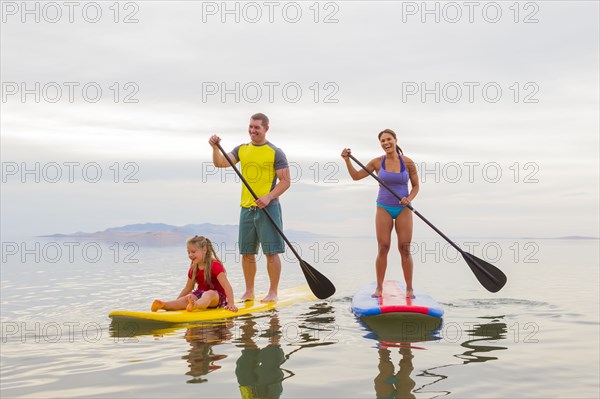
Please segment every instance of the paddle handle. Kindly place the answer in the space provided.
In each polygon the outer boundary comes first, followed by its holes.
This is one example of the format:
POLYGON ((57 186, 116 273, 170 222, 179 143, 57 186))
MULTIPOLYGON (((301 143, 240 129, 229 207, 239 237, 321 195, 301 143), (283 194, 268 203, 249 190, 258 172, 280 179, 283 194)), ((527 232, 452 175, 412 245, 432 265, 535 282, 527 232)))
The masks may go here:
MULTIPOLYGON (((451 245, 456 249, 462 254, 464 255, 464 251, 435 226, 422 215, 409 203, 406 207, 414 213, 442 237, 451 245)), ((397 194, 388 186, 376 175, 371 171, 367 169, 365 165, 364 165, 352 155, 349 153, 349 157, 355 162, 370 175, 375 179, 386 189, 400 201, 402 198, 397 194)))
MULTIPOLYGON (((254 198, 255 200, 259 198, 254 191, 238 169, 229 157, 218 141, 216 145, 222 154, 236 173, 240 178, 243 183, 254 198)), ((266 215, 274 227, 284 240, 297 258, 301 259, 299 255, 277 224, 269 213, 266 208, 260 208, 266 215)))

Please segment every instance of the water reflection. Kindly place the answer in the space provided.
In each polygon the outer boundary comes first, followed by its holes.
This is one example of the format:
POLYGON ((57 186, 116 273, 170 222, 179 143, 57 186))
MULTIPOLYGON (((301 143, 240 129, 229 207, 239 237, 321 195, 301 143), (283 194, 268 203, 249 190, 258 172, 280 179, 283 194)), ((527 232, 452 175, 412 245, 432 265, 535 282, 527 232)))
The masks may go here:
POLYGON ((281 366, 287 360, 280 343, 281 337, 281 326, 278 315, 274 314, 269 318, 267 327, 261 335, 260 327, 253 317, 246 319, 240 327, 241 334, 237 346, 242 348, 241 354, 236 363, 235 372, 242 398, 279 398, 283 391, 282 383, 285 376, 281 366), (256 338, 266 338, 267 342, 263 347, 259 346, 256 338))
POLYGON ((499 358, 492 356, 482 356, 483 353, 488 354, 494 351, 509 349, 506 347, 500 346, 486 345, 478 344, 491 341, 498 341, 506 338, 507 328, 506 324, 497 318, 491 317, 492 321, 484 324, 474 324, 472 329, 466 331, 472 339, 462 342, 461 346, 469 350, 455 356, 463 360, 465 364, 476 362, 483 362, 491 360, 496 360, 499 358))
POLYGON ((311 305, 308 312, 300 314, 295 321, 282 323, 277 310, 273 310, 269 315, 260 317, 250 317, 243 320, 240 329, 239 339, 233 341, 241 350, 241 354, 236 363, 236 368, 235 372, 242 398, 246 399, 255 398, 268 399, 279 398, 283 392, 283 381, 294 376, 294 372, 284 367, 285 362, 295 353, 303 349, 336 343, 335 335, 338 331, 335 327, 334 308, 327 303, 311 305), (283 349, 289 347, 295 348, 286 353, 283 349))
POLYGON ((334 344, 338 342, 337 335, 339 331, 339 327, 336 323, 334 307, 329 303, 324 302, 312 304, 307 312, 298 315, 297 319, 298 330, 300 334, 298 342, 299 347, 297 350, 302 348, 324 346, 334 344))
POLYGON ((114 338, 121 338, 123 342, 137 342, 136 337, 145 336, 160 336, 172 334, 183 327, 174 327, 172 323, 150 322, 143 322, 132 320, 120 320, 112 319, 109 329, 110 336, 114 338))
POLYGON ((294 376, 294 371, 285 368, 285 363, 297 352, 304 349, 337 343, 338 328, 335 322, 334 309, 329 303, 316 303, 310 305, 308 310, 287 321, 283 321, 277 310, 262 314, 241 316, 235 319, 218 323, 208 323, 189 326, 148 323, 129 321, 113 321, 109 329, 111 336, 134 342, 141 336, 152 336, 158 338, 169 336, 180 336, 181 330, 185 329, 184 338, 190 345, 188 352, 181 358, 187 362, 189 370, 185 374, 192 377, 187 383, 204 383, 208 374, 222 369, 223 360, 232 355, 230 350, 225 351, 223 344, 231 343, 241 350, 236 362, 235 374, 242 399, 255 398, 276 399, 281 397, 284 389, 283 381, 294 376))
POLYGON ((379 372, 374 380, 375 394, 377 398, 415 398, 413 392, 417 382, 410 376, 414 370, 413 361, 413 350, 424 349, 414 343, 439 340, 439 332, 442 325, 442 319, 430 316, 403 314, 401 315, 380 315, 361 318, 361 322, 371 333, 365 337, 378 341, 378 368, 379 372), (396 351, 389 348, 398 348, 399 359, 397 372, 392 357, 396 351))
POLYGON ((188 362, 189 371, 185 374, 194 377, 186 383, 201 383, 209 381, 202 377, 222 367, 216 363, 226 358, 226 355, 216 353, 216 347, 223 342, 231 339, 233 335, 231 329, 235 323, 229 321, 221 324, 209 325, 204 325, 188 328, 185 333, 184 337, 190 345, 189 353, 181 358, 188 362))
POLYGON ((417 316, 409 314, 383 314, 374 316, 363 317, 360 321, 366 329, 372 332, 365 337, 378 341, 378 347, 402 347, 409 343, 431 341, 437 340, 441 339, 440 334, 440 330, 443 322, 441 318, 424 315, 417 316))
MULTIPOLYGON (((427 394, 431 397, 437 397, 449 395, 450 391, 435 391, 431 389, 433 385, 449 377, 441 372, 444 368, 476 362, 496 361, 498 357, 489 355, 491 352, 508 349, 496 343, 506 339, 507 327, 500 317, 482 317, 490 322, 469 324, 469 328, 465 330, 468 338, 459 344, 464 350, 453 356, 463 361, 459 364, 452 363, 421 370, 414 375, 413 357, 418 356, 419 350, 427 349, 417 344, 421 342, 432 341, 444 341, 441 319, 436 325, 435 320, 403 319, 392 320, 374 317, 367 317, 360 321, 372 332, 365 337, 378 340, 377 352, 378 356, 378 373, 374 379, 375 394, 377 398, 416 398, 415 394, 427 394), (397 370, 392 359, 395 352, 393 348, 397 348, 400 357, 397 370), (417 384, 419 377, 431 378, 435 379, 422 384, 417 384)), ((430 345, 428 349, 435 349, 435 345, 430 345)))
MULTIPOLYGON (((221 368, 216 362, 226 359, 227 355, 216 353, 216 347, 224 342, 231 341, 233 334, 232 329, 235 325, 233 321, 229 320, 224 322, 199 324, 186 328, 183 337, 189 343, 190 347, 187 354, 181 357, 188 363, 189 371, 185 374, 194 377, 186 383, 203 383, 209 381, 204 376, 221 368)), ((179 332, 185 326, 162 323, 148 323, 129 321, 117 321, 113 320, 109 328, 111 337, 119 338, 124 342, 138 342, 138 337, 145 336, 151 336, 157 338, 162 338, 166 336, 177 336, 179 332)))
POLYGON ((435 397, 449 395, 451 391, 432 391, 428 388, 440 381, 448 378, 448 376, 440 373, 440 369, 461 365, 497 360, 498 358, 494 356, 481 356, 482 353, 488 354, 494 351, 509 349, 503 346, 491 345, 492 341, 498 341, 506 339, 507 325, 500 320, 504 317, 486 317, 479 317, 482 319, 489 319, 492 321, 485 323, 474 323, 471 327, 464 332, 468 333, 468 338, 459 345, 467 350, 453 356, 464 361, 459 364, 454 363, 434 367, 422 370, 417 376, 436 378, 435 380, 417 388, 412 392, 419 393, 427 393, 435 395, 435 397), (484 341, 488 344, 483 345, 484 341))
POLYGON ((416 384, 414 380, 411 378, 411 374, 414 369, 412 361, 413 357, 411 346, 407 344, 399 348, 400 359, 398 373, 395 372, 395 367, 391 359, 391 353, 389 349, 385 347, 378 348, 379 360, 379 373, 374 380, 375 393, 377 398, 415 398, 412 392, 416 384))

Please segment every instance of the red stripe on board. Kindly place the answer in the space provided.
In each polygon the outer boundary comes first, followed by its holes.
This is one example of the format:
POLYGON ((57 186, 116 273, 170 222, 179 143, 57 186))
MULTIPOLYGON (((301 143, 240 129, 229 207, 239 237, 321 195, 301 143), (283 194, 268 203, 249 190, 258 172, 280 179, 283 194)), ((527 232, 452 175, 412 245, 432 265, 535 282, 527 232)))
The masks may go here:
POLYGON ((401 288, 395 281, 384 281, 383 286, 383 293, 379 300, 380 307, 389 306, 411 306, 413 301, 409 298, 406 298, 406 294, 401 288))
POLYGON ((393 348, 404 348, 422 350, 426 350, 426 348, 418 346, 411 345, 406 343, 402 343, 387 341, 380 341, 380 347, 384 349, 393 348))
POLYGON ((413 313, 429 314, 429 307, 418 306, 396 305, 389 306, 380 306, 381 313, 392 313, 394 312, 413 313))

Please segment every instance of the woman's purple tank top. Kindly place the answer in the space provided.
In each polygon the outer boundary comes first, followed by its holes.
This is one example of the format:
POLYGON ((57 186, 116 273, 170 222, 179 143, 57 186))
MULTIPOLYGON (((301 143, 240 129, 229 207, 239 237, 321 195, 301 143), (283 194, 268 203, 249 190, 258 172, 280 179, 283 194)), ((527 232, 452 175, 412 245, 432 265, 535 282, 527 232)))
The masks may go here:
MULTIPOLYGON (((378 173, 378 177, 400 197, 400 198, 407 197, 409 193, 408 188, 409 175, 404 163, 401 155, 399 155, 401 166, 401 171, 397 173, 393 172, 388 172, 385 168, 385 155, 382 157, 381 166, 378 173)), ((398 199, 393 195, 384 187, 380 185, 377 199, 377 203, 388 206, 394 206, 396 207, 401 206, 398 199)))

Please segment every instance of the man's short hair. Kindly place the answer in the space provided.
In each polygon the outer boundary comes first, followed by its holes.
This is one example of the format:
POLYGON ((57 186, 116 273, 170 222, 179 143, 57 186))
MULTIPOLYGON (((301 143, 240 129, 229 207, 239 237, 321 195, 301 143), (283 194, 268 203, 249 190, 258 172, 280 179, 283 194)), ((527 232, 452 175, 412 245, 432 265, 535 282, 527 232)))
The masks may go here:
POLYGON ((263 127, 268 127, 269 125, 269 119, 265 114, 261 113, 257 113, 251 116, 252 121, 253 120, 260 120, 263 127))

